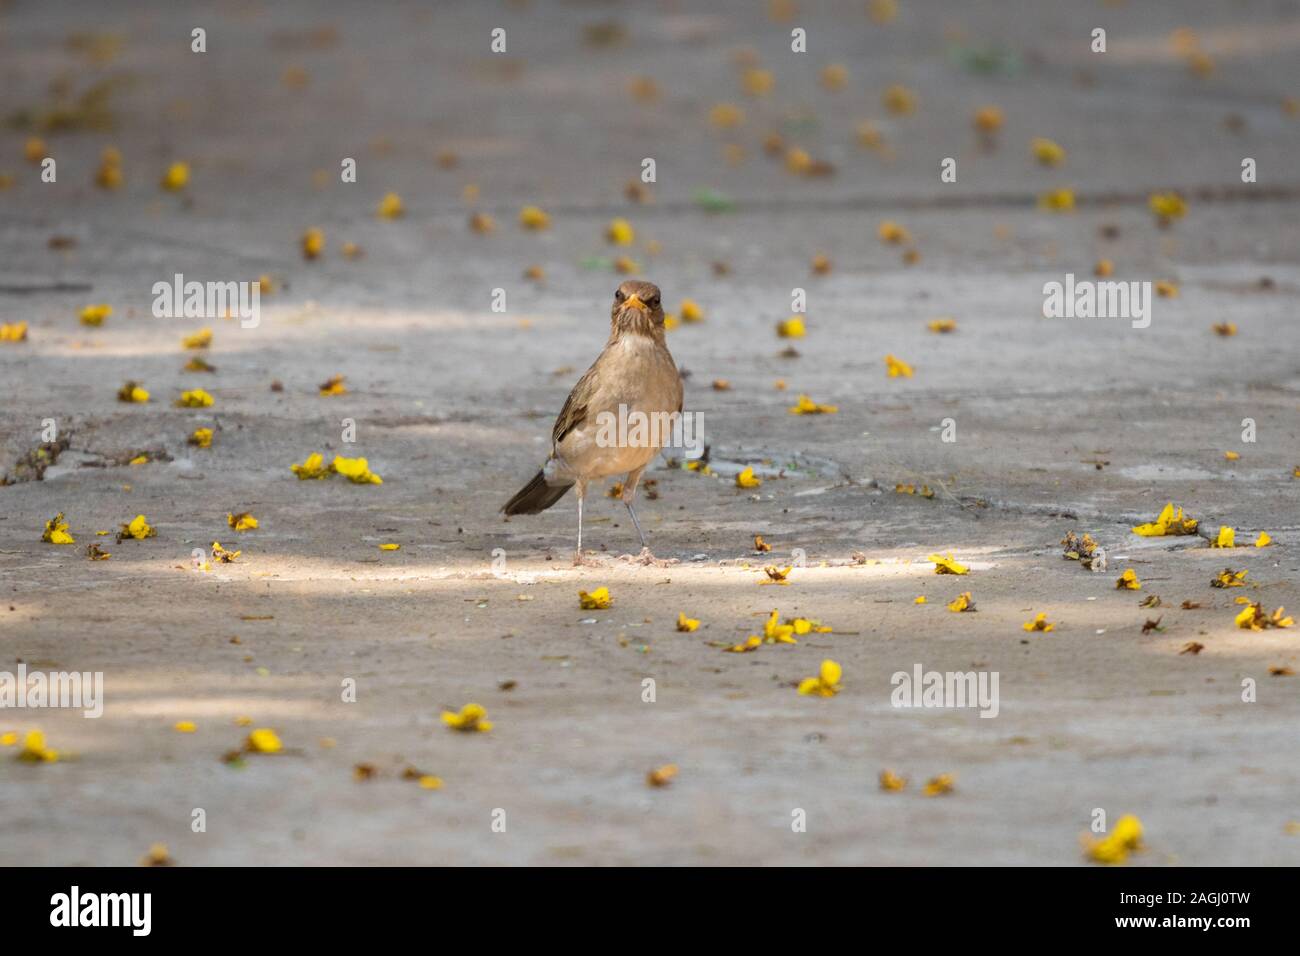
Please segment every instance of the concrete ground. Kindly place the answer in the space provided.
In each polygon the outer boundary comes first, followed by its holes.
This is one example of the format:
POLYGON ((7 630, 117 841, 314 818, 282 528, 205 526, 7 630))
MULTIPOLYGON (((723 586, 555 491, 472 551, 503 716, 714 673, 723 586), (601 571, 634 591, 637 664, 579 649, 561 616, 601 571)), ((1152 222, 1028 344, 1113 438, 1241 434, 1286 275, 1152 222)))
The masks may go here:
POLYGON ((1141 817, 1148 847, 1131 865, 1298 864, 1300 674, 1300 629, 1239 630, 1237 595, 1300 612, 1300 258, 1300 119, 1283 102, 1300 94, 1300 10, 1284 3, 901 3, 895 21, 876 24, 856 2, 718 3, 295 3, 144 3, 119 11, 87 1, 0 3, 0 205, 0 323, 29 322, 27 342, 0 342, 0 475, 31 477, 19 464, 52 418, 70 445, 40 479, 0 486, 0 669, 103 671, 105 713, 0 710, 0 733, 42 729, 61 759, 33 767, 0 748, 0 864, 132 864, 157 841, 181 864, 1076 864, 1094 808, 1141 817), (659 463, 637 509, 661 565, 635 564, 636 536, 617 500, 588 500, 589 567, 573 568, 574 498, 537 517, 503 520, 498 509, 545 458, 552 417, 604 340, 620 252, 663 288, 669 307, 694 299, 706 317, 668 334, 711 451, 710 477, 659 463), (1087 276, 1103 257, 1123 280, 1176 282, 1144 330, 1123 319, 1044 319, 1043 283, 1087 276), (151 286, 178 273, 199 281, 274 279, 256 329, 225 319, 155 319, 151 286), (891 674, 924 670, 998 672, 1000 711, 893 708, 891 674), (1170 502, 1248 546, 1222 552, 1202 537, 1139 538, 1128 531, 1170 502), (297 480, 288 468, 312 452, 365 456, 383 485, 297 480), (773 609, 828 622, 835 631, 728 655, 773 609), (799 178, 762 148, 773 130, 835 172, 799 178), (1106 574, 1061 559, 1060 539, 1089 531, 1110 553, 1106 574), (828 700, 795 693, 826 657, 843 665, 842 691, 828 700), (458 735, 439 716, 472 700, 488 708, 491 733, 458 735), (181 336, 213 327, 210 374, 185 372, 181 336), (254 726, 276 730, 284 752, 223 763, 254 726), (1188 196, 1187 216, 1160 230, 1145 199, 1168 188, 1188 196), (807 289, 806 338, 777 339, 794 287, 807 289), (195 571, 190 552, 216 541, 243 551, 236 563, 195 571), (739 88, 746 58, 772 72, 773 90, 756 100, 739 88), (103 148, 123 153, 120 190, 93 186, 103 148), (979 142, 970 116, 990 103, 1006 116, 995 142, 979 142), (158 531, 145 542, 95 536, 140 514, 158 531), (658 164, 649 204, 624 198, 645 156, 658 164), (58 162, 55 184, 22 158, 32 134, 58 162), (1066 148, 1061 167, 1036 165, 1027 144, 1042 135, 1066 148), (894 117, 880 103, 892 83, 915 91, 915 113, 894 117), (636 246, 613 250, 601 236, 613 216, 631 220, 636 246), (790 565, 796 548, 807 555, 785 586, 761 586, 763 564, 790 565), (876 237, 882 219, 905 226, 920 260, 876 237), (42 544, 44 521, 64 512, 76 545, 42 544), (1039 193, 1073 187, 1074 213, 1038 211, 1039 193), (162 170, 178 159, 192 166, 182 193, 160 190, 162 170), (743 108, 742 125, 718 131, 707 115, 721 101, 743 108), (521 231, 517 212, 532 203, 551 214, 550 230, 521 231), (839 410, 816 418, 787 413, 799 392, 839 410), (311 226, 325 231, 326 252, 305 262, 298 241, 311 226), (952 551, 969 576, 935 576, 930 554, 952 551), (210 409, 174 408, 176 395, 199 386, 213 394, 210 409), (80 325, 79 309, 102 301, 115 310, 101 328, 80 325), (581 610, 577 592, 606 585, 611 609, 581 610), (732 476, 747 462, 768 476, 757 490, 738 490, 732 476), (1249 570, 1243 590, 1208 586, 1223 567, 1249 570), (646 771, 671 762, 681 770, 669 787, 647 787, 646 771), (153 393, 143 406, 114 400, 128 378, 153 393), (643 102, 628 91, 633 77, 653 76, 660 95, 643 102), (402 196, 404 218, 375 217, 387 191, 402 196), (887 145, 864 149, 854 130, 872 120, 887 145), (924 780, 953 774, 952 793, 923 797, 924 780), (246 510, 261 527, 236 535, 225 515, 246 510), (820 86, 823 67, 848 68, 842 91, 820 86), (914 378, 886 377, 887 353, 913 365, 914 378), (408 766, 443 779, 440 791, 402 778, 408 766), (878 788, 882 768, 910 778, 901 793, 878 788), (1214 61, 1209 76, 1188 69, 1193 45, 1214 61), (944 605, 967 590, 978 612, 951 614, 944 605), (317 385, 344 374, 347 394, 321 398, 317 385), (486 236, 466 226, 474 209, 498 222, 486 236), (210 450, 185 444, 199 426, 217 431, 210 450), (706 211, 703 188, 731 199, 729 211, 706 211), (1114 588, 1125 567, 1138 572, 1140 593, 1114 588), (1107 53, 1088 50, 1093 27, 1108 29, 1107 53), (343 157, 357 159, 358 182, 338 181, 343 157), (703 621, 694 634, 674 630, 679 611, 703 621), (790 30, 803 26, 809 52, 790 53, 790 30), (1257 160, 1258 183, 1240 182, 1242 157, 1257 160), (897 483, 929 486, 934 498, 896 493, 897 483), (944 157, 957 159, 957 182, 939 181, 944 157), (190 52, 193 28, 207 30, 207 53, 190 52), (495 27, 506 29, 507 53, 488 51, 495 27), (958 321, 951 335, 926 331, 942 315, 958 321), (1022 630, 1041 611, 1056 630, 1022 630))

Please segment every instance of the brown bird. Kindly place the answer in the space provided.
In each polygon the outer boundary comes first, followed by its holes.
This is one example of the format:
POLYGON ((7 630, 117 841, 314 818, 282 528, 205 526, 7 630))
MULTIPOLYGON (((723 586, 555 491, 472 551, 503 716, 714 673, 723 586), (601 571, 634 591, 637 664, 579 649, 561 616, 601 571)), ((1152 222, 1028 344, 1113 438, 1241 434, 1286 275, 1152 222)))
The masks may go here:
POLYGON ((666 344, 660 289, 652 283, 629 279, 618 287, 611 310, 611 332, 603 350, 571 391, 553 427, 551 456, 541 470, 502 509, 506 515, 537 514, 555 504, 573 486, 578 498, 578 541, 575 562, 581 562, 583 501, 589 481, 624 473, 622 497, 644 549, 648 547, 632 505, 639 477, 660 449, 669 443, 672 426, 682 412, 683 382, 666 344))

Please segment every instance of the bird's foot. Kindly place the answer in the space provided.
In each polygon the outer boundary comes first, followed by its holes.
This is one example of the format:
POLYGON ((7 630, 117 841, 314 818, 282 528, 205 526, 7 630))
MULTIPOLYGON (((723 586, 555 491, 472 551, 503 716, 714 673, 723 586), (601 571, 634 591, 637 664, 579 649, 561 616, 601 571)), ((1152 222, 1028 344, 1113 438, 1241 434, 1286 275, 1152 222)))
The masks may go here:
POLYGON ((604 563, 596 557, 585 555, 581 550, 575 551, 572 564, 573 567, 605 567, 604 563))
POLYGON ((676 558, 662 559, 655 557, 647 545, 636 555, 627 554, 620 556, 620 561, 649 567, 668 567, 679 563, 676 558))

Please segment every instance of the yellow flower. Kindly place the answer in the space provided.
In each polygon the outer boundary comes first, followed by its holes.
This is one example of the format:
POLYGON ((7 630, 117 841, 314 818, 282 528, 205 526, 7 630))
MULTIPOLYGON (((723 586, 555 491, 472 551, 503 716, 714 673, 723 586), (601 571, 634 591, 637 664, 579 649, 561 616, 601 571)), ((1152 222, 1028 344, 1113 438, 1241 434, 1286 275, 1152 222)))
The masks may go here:
POLYGON ((736 483, 737 487, 744 489, 761 487, 762 480, 754 475, 753 466, 746 468, 736 475, 736 483))
POLYGON ((1218 335, 1222 337, 1231 337, 1237 334, 1238 328, 1236 324, 1231 322, 1224 322, 1222 323, 1216 323, 1211 326, 1212 330, 1218 335))
POLYGON ((805 336, 806 332, 805 324, 802 317, 796 315, 777 323, 777 333, 780 338, 801 338, 805 336))
POLYGON ((368 459, 361 457, 352 459, 336 456, 330 466, 331 470, 347 478, 350 482, 360 484, 382 484, 382 478, 378 475, 371 472, 368 467, 368 459))
POLYGON ((607 240, 611 243, 618 246, 631 246, 635 240, 635 231, 628 220, 622 217, 611 220, 606 229, 605 235, 607 240))
POLYGON ((1140 820, 1136 816, 1126 815, 1117 820, 1110 834, 1099 839, 1084 835, 1082 842, 1086 854, 1093 861, 1109 864, 1120 863, 1127 859, 1128 853, 1141 849, 1143 830, 1140 820))
POLYGON ((17 736, 16 732, 6 732, 0 736, 0 746, 12 746, 16 744, 17 740, 17 736))
POLYGON ((1238 628, 1260 631, 1271 627, 1282 628, 1291 627, 1294 623, 1293 617, 1285 616, 1285 607, 1278 607, 1271 615, 1257 602, 1248 605, 1235 617, 1235 623, 1238 628))
POLYGON ((116 148, 109 146, 103 152, 100 166, 96 174, 95 181, 100 188, 113 190, 120 187, 123 180, 121 169, 122 155, 116 148))
POLYGON ((947 317, 932 320, 927 323, 927 328, 930 332, 940 334, 950 333, 956 330, 957 324, 955 319, 947 317))
POLYGON ((188 183, 190 174, 190 168, 187 162, 175 162, 168 167, 163 176, 161 186, 166 190, 175 192, 184 189, 188 183))
POLYGON ((16 756, 17 760, 30 763, 55 762, 60 758, 58 751, 51 749, 47 746, 44 734, 40 731, 33 730, 26 733, 23 742, 22 748, 16 756))
POLYGON ((754 651, 762 645, 763 639, 756 635, 750 635, 745 642, 725 648, 724 651, 735 653, 742 653, 754 651))
POLYGON ((1215 579, 1210 582, 1212 587, 1225 589, 1245 586, 1245 579, 1248 573, 1247 568, 1240 571, 1234 571, 1230 568, 1226 568, 1219 573, 1215 579))
POLYGON ((976 610, 972 597, 971 592, 964 592, 947 605, 947 609, 952 612, 956 613, 963 612, 972 612, 976 610))
POLYGON ((418 785, 423 789, 430 790, 435 790, 443 788, 443 779, 433 775, 424 774, 418 776, 417 781, 418 785))
POLYGON ((1261 531, 1254 543, 1255 547, 1260 548, 1265 547, 1270 545, 1272 541, 1271 537, 1267 532, 1261 531))
POLYGON ((678 773, 679 769, 676 764, 667 764, 648 771, 646 780, 647 784, 652 787, 662 787, 667 786, 678 773))
POLYGON ((973 123, 976 129, 983 133, 992 133, 1001 129, 1004 124, 1004 116, 1002 111, 998 106, 983 106, 974 113, 973 123))
POLYGON ((200 356, 196 355, 191 357, 183 367, 183 371, 196 372, 215 372, 216 368, 200 356))
POLYGON ((1159 220, 1166 222, 1181 218, 1186 214, 1187 206, 1185 199, 1176 192, 1152 193, 1148 199, 1149 207, 1159 220))
POLYGON ((1220 548, 1231 548, 1235 547, 1235 529, 1229 526, 1220 526, 1218 534, 1215 540, 1211 543, 1211 547, 1220 548))
POLYGON ((182 347, 186 349, 205 349, 210 347, 213 337, 213 331, 209 328, 204 328, 199 331, 191 335, 184 337, 182 341, 182 347))
POLYGON ((214 433, 212 428, 198 428, 188 438, 188 443, 200 448, 210 448, 214 433))
POLYGON ((1075 209, 1075 195, 1073 190, 1069 188, 1060 188, 1041 194, 1038 199, 1038 207, 1043 210, 1061 212, 1069 212, 1075 209))
POLYGON ((788 576, 792 569, 792 566, 781 569, 775 566, 767 566, 763 569, 767 579, 758 581, 762 585, 789 585, 788 576))
POLYGON ((795 644, 799 642, 793 637, 795 630, 794 624, 782 624, 779 620, 779 614, 777 610, 773 610, 764 625, 764 640, 768 643, 784 643, 795 644))
POLYGON ((484 707, 476 703, 468 703, 462 707, 459 712, 443 711, 441 715, 443 722, 451 728, 463 732, 489 732, 494 724, 486 719, 488 713, 484 707))
POLYGON ((209 407, 213 405, 214 401, 213 397, 203 389, 199 388, 183 392, 175 404, 179 407, 188 407, 192 408, 209 407))
POLYGON ((318 386, 319 394, 322 397, 329 397, 344 394, 348 391, 345 384, 345 376, 340 374, 332 376, 325 382, 318 386))
POLYGON ((227 516, 228 525, 236 531, 241 532, 258 528, 258 520, 250 513, 241 513, 237 515, 229 512, 227 516))
POLYGON ((301 238, 301 247, 304 258, 310 260, 318 258, 325 248, 325 234, 321 229, 313 227, 306 230, 301 238))
POLYGON ((196 732, 197 728, 196 724, 191 721, 178 721, 174 726, 174 730, 179 733, 192 733, 196 732))
POLYGON ((1116 589, 1141 590, 1141 584, 1134 570, 1130 569, 1126 569, 1116 581, 1116 589))
POLYGON ((848 82, 848 71, 846 67, 838 63, 827 64, 821 74, 821 82, 824 88, 833 91, 843 89, 848 82))
POLYGON ((927 559, 935 564, 935 574, 952 574, 963 575, 967 574, 969 569, 965 566, 955 561, 952 554, 944 556, 932 554, 927 559))
POLYGON ((1166 298, 1173 298, 1178 296, 1179 292, 1179 288, 1176 283, 1166 280, 1159 280, 1154 283, 1153 289, 1159 297, 1166 298))
MULTIPOLYGON (((218 563, 227 564, 234 563, 238 557, 243 553, 239 550, 230 551, 222 547, 219 541, 212 541, 211 550, 213 557, 218 563)), ((210 570, 210 567, 205 565, 204 570, 210 570)))
POLYGON ((1139 525, 1132 528, 1132 532, 1141 536, 1185 535, 1194 534, 1198 524, 1197 520, 1184 517, 1182 509, 1169 502, 1154 522, 1139 525))
POLYGON ((785 164, 787 170, 796 174, 802 174, 807 172, 813 167, 814 162, 810 154, 798 147, 792 147, 786 151, 785 164))
POLYGON ((737 127, 744 122, 744 112, 737 106, 730 103, 718 103, 711 108, 709 114, 709 121, 713 126, 724 129, 737 127))
POLYGON ((913 369, 908 363, 892 355, 886 355, 884 360, 887 368, 887 376, 890 378, 902 377, 913 378, 913 369))
POLYGON ((384 219, 395 219, 404 215, 404 208, 403 203, 399 195, 393 192, 388 192, 381 199, 377 208, 377 217, 384 219))
MULTIPOLYGON (((787 624, 792 627, 794 633, 801 636, 810 633, 833 633, 833 628, 818 621, 798 617, 787 619, 787 624)), ((773 617, 777 614, 774 610, 773 617)))
POLYGON ((41 541, 59 545, 74 544, 76 539, 68 532, 69 525, 64 519, 64 514, 61 512, 46 522, 41 541))
POLYGON ((822 405, 815 402, 808 396, 804 394, 799 394, 796 405, 789 408, 789 413, 798 415, 819 414, 834 414, 838 412, 838 406, 832 405, 822 405))
POLYGON ((1114 271, 1114 265, 1111 260, 1102 258, 1095 263, 1093 272, 1096 277, 1108 277, 1112 275, 1114 271))
POLYGON ((954 778, 952 774, 945 773, 936 776, 927 781, 922 790, 923 795, 929 797, 946 794, 952 792, 954 785, 954 778))
POLYGON ((876 125, 869 121, 863 121, 857 126, 855 131, 858 142, 864 147, 872 149, 879 149, 885 145, 884 136, 876 125))
POLYGON ((27 337, 28 325, 28 321, 21 321, 10 323, 0 323, 0 341, 5 341, 14 342, 25 341, 27 337))
POLYGON ((1240 454, 1234 451, 1225 451, 1224 454, 1225 459, 1229 461, 1235 461, 1240 459, 1240 454))
POLYGON ((579 591, 579 603, 581 609, 607 609, 612 606, 612 598, 607 586, 602 586, 590 592, 579 591))
POLYGON ((496 226, 494 218, 488 214, 483 212, 477 212, 470 217, 469 224, 472 231, 482 234, 486 234, 495 230, 496 226))
POLYGON ((150 394, 135 381, 128 381, 118 390, 117 397, 119 401, 131 403, 144 403, 149 401, 150 394))
POLYGON ((398 543, 383 543, 378 546, 381 551, 395 551, 400 550, 401 545, 398 543))
POLYGON ((679 312, 682 321, 689 323, 697 323, 703 321, 704 317, 703 311, 697 303, 689 299, 684 299, 680 305, 679 312))
POLYGON ((901 244, 910 241, 910 235, 907 229, 892 220, 885 220, 880 223, 878 230, 878 235, 881 241, 890 244, 901 244))
POLYGON ((894 21, 898 14, 898 0, 869 0, 867 5, 868 13, 873 22, 883 25, 894 21))
POLYGON ((907 785, 908 782, 907 778, 901 777, 889 769, 884 769, 880 771, 879 780, 880 789, 887 792, 894 792, 903 790, 907 785))
POLYGON ((803 695, 814 695, 822 697, 832 697, 841 689, 839 685, 842 675, 842 666, 831 659, 826 659, 821 662, 818 676, 803 679, 798 686, 798 694, 803 695))
POLYGON ((529 205, 522 208, 519 215, 519 221, 522 228, 537 231, 548 229, 550 225, 550 216, 540 208, 536 206, 529 205))
POLYGON ((1050 632, 1054 630, 1054 624, 1048 622, 1046 612, 1040 612, 1030 621, 1023 623, 1022 628, 1028 632, 1050 632))
POLYGON ((279 752, 282 748, 282 743, 279 737, 271 728, 258 728, 249 733, 246 742, 246 749, 253 752, 265 754, 273 754, 279 752))
POLYGON ((914 599, 914 604, 918 605, 922 605, 927 603, 927 599, 924 595, 920 595, 914 599))
POLYGON ((47 147, 45 141, 37 137, 29 137, 24 144, 24 157, 29 163, 38 164, 47 156, 47 147))
POLYGON ((700 622, 698 619, 688 618, 684 613, 679 612, 676 628, 678 632, 693 632, 698 629, 700 622))
POLYGON ((315 479, 322 479, 329 476, 330 470, 324 466, 322 454, 313 453, 301 464, 291 464, 291 471, 298 476, 300 480, 315 479))
POLYGON ((112 315, 113 310, 111 306, 107 304, 86 305, 79 313, 80 324, 95 327, 101 326, 106 318, 112 315))
POLYGON ((137 540, 142 540, 156 536, 156 529, 149 525, 145 515, 139 514, 127 524, 123 524, 116 537, 120 541, 128 537, 137 540))
POLYGON ((765 95, 770 92, 774 84, 773 74, 767 70, 752 67, 745 70, 742 75, 741 82, 742 89, 747 95, 756 96, 765 95))
POLYGON ((896 115, 908 115, 915 111, 916 103, 916 96, 911 90, 901 85, 892 85, 886 89, 882 97, 882 103, 889 112, 896 115))
POLYGON ((1057 143, 1047 138, 1037 137, 1031 141, 1031 152, 1036 160, 1044 166, 1057 166, 1064 162, 1066 157, 1066 151, 1057 143))

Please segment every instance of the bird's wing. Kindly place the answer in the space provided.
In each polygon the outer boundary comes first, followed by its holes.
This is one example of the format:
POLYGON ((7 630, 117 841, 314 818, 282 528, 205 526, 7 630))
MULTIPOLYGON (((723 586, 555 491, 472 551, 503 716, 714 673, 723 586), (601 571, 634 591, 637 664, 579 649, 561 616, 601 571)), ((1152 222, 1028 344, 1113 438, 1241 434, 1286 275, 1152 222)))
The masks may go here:
POLYGON ((599 357, 579 380, 569 394, 554 425, 552 434, 553 445, 557 446, 568 433, 583 424, 586 420, 589 402, 596 389, 596 368, 600 361, 599 357))

